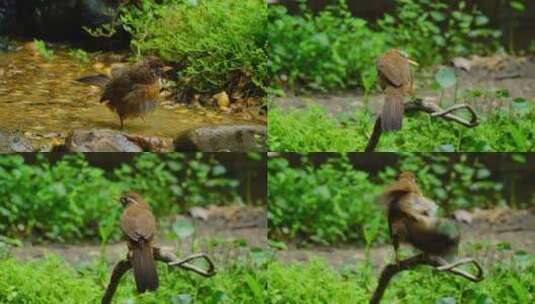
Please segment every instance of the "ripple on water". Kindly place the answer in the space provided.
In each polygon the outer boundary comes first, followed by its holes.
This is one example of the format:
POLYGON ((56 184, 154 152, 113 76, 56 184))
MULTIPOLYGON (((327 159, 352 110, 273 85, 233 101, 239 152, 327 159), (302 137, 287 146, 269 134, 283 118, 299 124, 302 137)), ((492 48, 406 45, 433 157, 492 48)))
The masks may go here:
MULTIPOLYGON (((64 133, 77 128, 118 128, 119 122, 118 117, 104 105, 98 102, 100 91, 94 87, 76 83, 74 79, 84 76, 101 72, 103 68, 94 62, 83 64, 68 56, 65 50, 60 48, 54 48, 54 57, 48 62, 35 55, 31 49, 24 48, 19 51, 0 54, 0 68, 2 72, 0 79, 0 129, 12 129, 37 131, 42 134, 59 133, 64 133)), ((123 131, 146 135, 172 137, 190 128, 219 124, 254 123, 237 115, 202 109, 192 109, 184 106, 172 107, 166 107, 160 106, 144 120, 138 119, 127 120, 123 131)))

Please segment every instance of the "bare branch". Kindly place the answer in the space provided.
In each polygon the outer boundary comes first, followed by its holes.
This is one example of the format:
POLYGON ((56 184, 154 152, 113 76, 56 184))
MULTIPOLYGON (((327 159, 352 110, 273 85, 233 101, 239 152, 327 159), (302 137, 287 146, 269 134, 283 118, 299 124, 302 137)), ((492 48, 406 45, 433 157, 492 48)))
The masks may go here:
MULTIPOLYGON (((194 272, 205 277, 210 277, 216 274, 214 264, 210 258, 206 254, 202 253, 192 255, 180 260, 171 252, 164 252, 161 248, 155 247, 153 249, 154 260, 163 262, 170 266, 176 266, 185 270, 194 272), (202 258, 206 260, 208 264, 208 268, 206 271, 188 263, 198 258, 202 258)), ((129 254, 126 259, 119 261, 113 270, 110 282, 101 301, 102 304, 110 304, 119 284, 121 278, 128 270, 132 268, 131 257, 129 254)))
POLYGON ((202 253, 191 255, 180 260, 177 260, 176 256, 170 252, 164 253, 159 249, 158 251, 158 255, 154 255, 156 260, 160 260, 166 262, 170 266, 176 266, 186 270, 194 272, 205 277, 210 277, 216 274, 215 267, 213 262, 206 254, 202 253), (187 263, 200 258, 203 258, 208 264, 208 270, 201 269, 189 263, 187 263))
POLYGON ((377 116, 379 117, 376 119, 373 131, 366 148, 364 152, 373 152, 378 144, 380 137, 382 133, 381 120, 381 116, 377 116))
POLYGON ((420 265, 429 265, 440 271, 444 271, 461 276, 474 282, 478 282, 483 280, 484 276, 482 268, 476 260, 472 258, 463 259, 450 264, 442 258, 423 254, 420 254, 398 262, 400 264, 388 264, 383 270, 380 277, 378 285, 369 303, 372 304, 379 304, 390 281, 397 273, 414 268, 420 265), (474 275, 454 268, 467 263, 473 263, 476 267, 478 272, 474 275))
POLYGON ((114 268, 112 274, 109 285, 106 290, 101 302, 103 304, 107 304, 111 303, 111 301, 116 291, 121 278, 132 266, 130 260, 126 259, 118 262, 114 268))

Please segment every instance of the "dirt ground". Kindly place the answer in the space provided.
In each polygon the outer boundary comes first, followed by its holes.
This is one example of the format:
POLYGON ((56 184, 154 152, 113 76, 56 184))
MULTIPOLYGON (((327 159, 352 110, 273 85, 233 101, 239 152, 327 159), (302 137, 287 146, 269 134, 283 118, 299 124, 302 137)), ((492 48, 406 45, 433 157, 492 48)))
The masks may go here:
MULTIPOLYGON (((482 249, 474 256, 472 249, 468 249, 473 257, 477 258, 484 265, 490 265, 510 255, 519 250, 525 251, 531 254, 535 254, 535 210, 529 211, 494 210, 484 213, 480 218, 475 218, 470 224, 461 222, 461 257, 465 255, 468 248, 476 244, 482 245, 482 249), (496 244, 510 243, 510 250, 497 250, 496 244)), ((314 257, 321 257, 336 268, 348 265, 356 265, 365 260, 364 248, 355 246, 329 247, 316 246, 305 248, 297 248, 291 245, 288 250, 278 251, 277 255, 279 259, 285 262, 306 261, 314 257)), ((370 249, 370 256, 377 269, 381 269, 385 264, 393 261, 393 250, 391 246, 383 246, 370 249)), ((405 252, 402 257, 410 257, 409 253, 405 252)))
MULTIPOLYGON (((522 97, 535 103, 535 58, 519 58, 501 55, 496 55, 491 57, 484 57, 458 58, 448 66, 454 69, 457 77, 458 84, 457 93, 475 89, 485 92, 493 92, 497 90, 507 90, 512 98, 522 97)), ((335 116, 353 113, 359 108, 367 104, 370 111, 375 114, 379 113, 385 97, 378 92, 369 96, 367 103, 362 93, 354 91, 327 95, 323 94, 301 95, 296 96, 289 93, 286 97, 275 98, 274 104, 285 109, 296 108, 301 109, 313 105, 322 106, 329 113, 335 116)), ((414 87, 415 95, 427 101, 439 103, 441 92, 429 89, 434 81, 434 75, 441 66, 435 66, 416 73, 414 87)), ((443 101, 451 101, 455 91, 454 87, 444 90, 443 101)), ((483 103, 487 106, 501 106, 483 98, 475 101, 483 103)))
MULTIPOLYGON (((233 246, 237 242, 243 244, 248 248, 267 248, 267 232, 266 211, 264 207, 228 206, 230 207, 215 207, 215 209, 205 209, 206 213, 197 214, 197 217, 177 215, 189 220, 196 228, 194 235, 180 242, 180 251, 185 255, 202 251, 213 257, 216 264, 222 262, 229 258, 240 254, 244 250, 244 246, 233 246), (192 237, 200 243, 200 250, 191 252, 192 237), (208 242, 220 244, 214 248, 202 240, 209 240, 208 242), (207 216, 206 220, 199 218, 207 216)), ((23 247, 13 248, 12 253, 17 259, 25 261, 39 259, 51 254, 62 256, 68 262, 74 265, 89 263, 100 258, 103 253, 106 257, 108 262, 112 264, 125 257, 127 252, 125 242, 121 241, 106 246, 104 253, 99 244, 50 244, 40 245, 24 244, 23 247)), ((155 244, 163 249, 175 252, 179 244, 176 240, 166 238, 167 233, 160 227, 155 244)), ((173 223, 175 219, 169 219, 169 222, 164 225, 173 223)))

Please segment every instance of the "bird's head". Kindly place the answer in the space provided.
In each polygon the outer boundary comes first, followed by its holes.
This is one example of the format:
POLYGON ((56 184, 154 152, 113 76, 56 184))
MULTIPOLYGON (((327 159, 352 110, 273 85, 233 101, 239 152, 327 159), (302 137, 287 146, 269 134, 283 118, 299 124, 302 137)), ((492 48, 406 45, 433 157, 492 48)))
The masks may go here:
POLYGON ((144 205, 143 198, 138 193, 134 192, 126 192, 121 196, 119 200, 121 204, 125 207, 133 205, 144 205))
POLYGON ((415 183, 415 177, 414 173, 413 173, 409 171, 404 171, 399 174, 397 178, 399 180, 407 180, 412 182, 415 183))
POLYGON ((415 61, 414 61, 409 57, 408 53, 402 50, 398 49, 392 49, 391 52, 395 53, 407 60, 409 63, 410 64, 417 66, 419 66, 419 64, 415 61))
POLYGON ((154 74, 160 76, 164 73, 172 69, 172 67, 170 66, 165 65, 165 64, 159 57, 153 56, 149 56, 145 61, 146 63, 154 74))

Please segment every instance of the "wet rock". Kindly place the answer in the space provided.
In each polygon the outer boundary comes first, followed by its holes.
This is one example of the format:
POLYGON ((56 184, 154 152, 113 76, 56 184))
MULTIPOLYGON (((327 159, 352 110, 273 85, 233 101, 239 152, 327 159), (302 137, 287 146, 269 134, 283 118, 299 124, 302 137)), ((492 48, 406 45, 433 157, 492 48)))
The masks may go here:
POLYGON ((94 129, 90 130, 74 130, 66 138, 64 146, 57 150, 68 152, 143 152, 142 148, 132 142, 120 132, 112 130, 100 129, 94 129))
POLYGON ((152 136, 135 135, 131 135, 125 134, 128 139, 139 146, 145 151, 152 152, 173 152, 173 142, 172 138, 163 138, 152 136))
POLYGON ((189 130, 174 140, 175 151, 202 151, 206 152, 225 151, 239 152, 242 151, 266 151, 266 126, 242 125, 232 125, 230 126, 223 126, 205 127, 189 130))
POLYGON ((29 139, 22 134, 15 133, 15 134, 4 133, 0 131, 0 153, 4 153, 27 152, 33 152, 33 148, 29 139))

